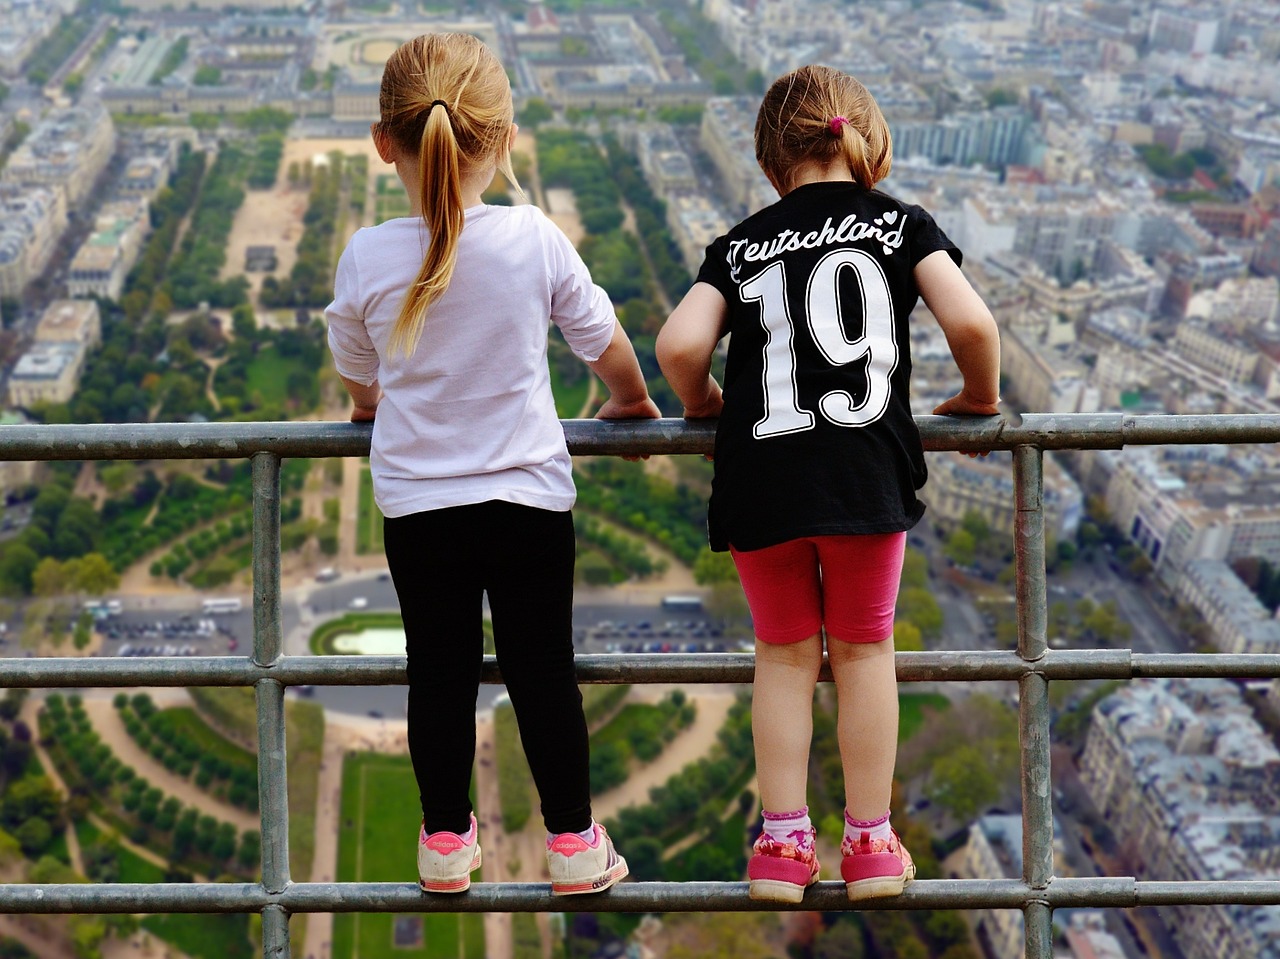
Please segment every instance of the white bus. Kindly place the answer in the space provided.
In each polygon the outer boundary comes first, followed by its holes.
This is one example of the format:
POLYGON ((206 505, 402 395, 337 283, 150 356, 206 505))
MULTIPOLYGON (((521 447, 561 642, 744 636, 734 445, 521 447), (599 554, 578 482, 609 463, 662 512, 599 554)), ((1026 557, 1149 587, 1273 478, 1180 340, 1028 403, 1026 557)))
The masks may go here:
POLYGON ((117 599, 107 600, 98 599, 84 602, 84 610, 90 614, 96 619, 102 619, 120 614, 123 608, 121 601, 117 599))
POLYGON ((240 598, 216 598, 204 600, 202 606, 203 613, 210 615, 227 614, 239 612, 244 608, 240 598))
POLYGON ((701 611, 703 606, 702 598, 695 595, 667 595, 661 601, 662 608, 670 610, 693 612, 701 611))

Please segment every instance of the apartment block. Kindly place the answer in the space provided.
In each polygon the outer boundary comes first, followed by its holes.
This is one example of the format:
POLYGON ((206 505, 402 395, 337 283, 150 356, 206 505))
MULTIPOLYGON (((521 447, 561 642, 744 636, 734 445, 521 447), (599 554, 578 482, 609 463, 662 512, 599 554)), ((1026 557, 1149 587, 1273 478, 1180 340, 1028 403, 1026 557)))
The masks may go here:
MULTIPOLYGON (((971 458, 955 452, 928 454, 929 482, 921 494, 934 521, 949 526, 958 525, 970 511, 980 514, 996 534, 1012 537, 1016 517, 1013 473, 1008 452, 994 452, 983 458, 971 458)), ((1044 461, 1043 506, 1046 537, 1056 542, 1073 538, 1083 514, 1083 496, 1075 481, 1055 460, 1052 453, 1045 453, 1044 461)))
MULTIPOLYGON (((1280 753, 1229 680, 1135 680, 1103 701, 1096 707, 1080 763, 1082 782, 1118 840, 1120 855, 1138 878, 1154 880, 1233 880, 1274 878, 1280 859, 1280 753)), ((1162 916, 1187 959, 1274 959, 1280 955, 1280 906, 1199 906, 1165 908, 1162 916)))
POLYGON ((90 101, 82 105, 54 111, 38 124, 11 156, 3 172, 3 181, 24 186, 44 186, 58 188, 66 193, 68 211, 78 210, 93 189, 97 179, 110 161, 116 144, 115 129, 110 116, 100 102, 90 101))
POLYGON ((67 282, 69 295, 73 297, 97 296, 118 301, 123 290, 125 279, 140 255, 143 243, 150 230, 149 205, 146 200, 126 199, 105 204, 97 217, 93 231, 78 250, 69 268, 67 282))
POLYGON ((1268 611, 1226 562, 1205 559, 1189 561, 1174 583, 1174 594, 1180 601, 1197 610, 1211 630, 1210 640, 1217 650, 1224 653, 1262 653, 1274 655, 1280 652, 1280 620, 1268 611))
POLYGON ((87 351, 84 343, 36 341, 18 361, 9 376, 8 399, 10 405, 27 409, 43 404, 67 403, 73 396, 78 386, 87 351))
POLYGON ((60 189, 24 186, 0 181, 0 293, 0 297, 18 298, 27 284, 40 275, 48 264, 67 225, 67 211, 65 193, 60 189))

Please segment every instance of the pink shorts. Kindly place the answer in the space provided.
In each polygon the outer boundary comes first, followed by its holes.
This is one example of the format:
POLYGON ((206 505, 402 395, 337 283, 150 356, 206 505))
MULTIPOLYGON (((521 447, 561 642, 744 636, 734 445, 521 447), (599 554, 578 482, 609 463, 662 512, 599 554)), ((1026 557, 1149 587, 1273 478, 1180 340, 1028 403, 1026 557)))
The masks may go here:
POLYGON ((851 643, 875 643, 891 637, 905 549, 906 532, 884 534, 823 536, 796 539, 759 550, 742 552, 730 549, 753 617, 756 637, 767 644, 788 644, 801 641, 825 629, 828 637, 851 643))

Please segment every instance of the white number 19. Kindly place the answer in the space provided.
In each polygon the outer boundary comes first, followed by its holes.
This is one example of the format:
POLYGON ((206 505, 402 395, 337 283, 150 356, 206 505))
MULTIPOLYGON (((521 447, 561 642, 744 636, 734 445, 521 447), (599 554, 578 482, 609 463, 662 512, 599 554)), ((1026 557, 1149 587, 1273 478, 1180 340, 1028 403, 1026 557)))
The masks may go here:
MULTIPOLYGON (((881 265, 868 253, 845 248, 826 254, 814 268, 806 284, 805 316, 813 339, 823 356, 834 366, 843 366, 866 358, 867 392, 859 404, 849 392, 836 389, 821 396, 818 409, 833 425, 863 427, 878 420, 886 411, 890 395, 890 378, 897 366, 898 355, 892 299, 881 265), (852 268, 861 290, 863 335, 852 341, 845 335, 837 286, 841 269, 852 268)), ((799 406, 795 379, 794 328, 787 300, 785 266, 778 260, 740 287, 744 302, 761 302, 761 323, 766 331, 763 379, 765 414, 754 426, 753 435, 758 439, 813 429, 814 413, 799 406)))

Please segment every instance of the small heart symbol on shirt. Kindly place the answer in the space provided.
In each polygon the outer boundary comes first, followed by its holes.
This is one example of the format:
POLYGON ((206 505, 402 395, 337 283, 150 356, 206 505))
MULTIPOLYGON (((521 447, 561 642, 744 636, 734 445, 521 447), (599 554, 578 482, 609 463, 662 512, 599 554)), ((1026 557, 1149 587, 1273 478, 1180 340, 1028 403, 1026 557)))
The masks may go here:
POLYGON ((890 224, 895 223, 898 215, 896 211, 890 211, 883 214, 883 219, 890 224))

